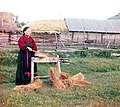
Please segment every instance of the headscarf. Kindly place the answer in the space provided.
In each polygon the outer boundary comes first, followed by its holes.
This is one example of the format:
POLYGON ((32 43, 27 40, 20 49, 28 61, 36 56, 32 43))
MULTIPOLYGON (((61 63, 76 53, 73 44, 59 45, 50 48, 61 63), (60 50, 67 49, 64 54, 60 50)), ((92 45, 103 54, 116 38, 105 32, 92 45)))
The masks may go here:
POLYGON ((25 31, 31 27, 25 27, 23 30, 23 35, 25 35, 25 31))

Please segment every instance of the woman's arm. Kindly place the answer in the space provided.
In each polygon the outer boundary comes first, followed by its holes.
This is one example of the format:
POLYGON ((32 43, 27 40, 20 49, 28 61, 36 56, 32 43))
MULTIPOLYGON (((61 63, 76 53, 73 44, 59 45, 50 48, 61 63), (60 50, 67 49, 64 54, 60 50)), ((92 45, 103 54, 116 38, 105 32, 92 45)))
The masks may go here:
POLYGON ((19 41, 18 39, 18 44, 21 51, 22 49, 22 51, 26 49, 26 47, 27 47, 23 38, 24 37, 20 37, 19 41))
POLYGON ((33 49, 33 50, 37 51, 37 46, 33 38, 32 37, 33 49))

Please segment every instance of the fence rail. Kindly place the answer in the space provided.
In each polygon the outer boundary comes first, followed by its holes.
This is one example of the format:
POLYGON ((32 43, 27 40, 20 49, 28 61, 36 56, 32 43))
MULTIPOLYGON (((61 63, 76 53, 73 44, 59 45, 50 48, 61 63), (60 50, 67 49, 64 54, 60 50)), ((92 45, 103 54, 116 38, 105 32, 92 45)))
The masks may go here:
MULTIPOLYGON (((67 40, 66 38, 64 39, 57 38, 57 41, 54 37, 53 39, 53 35, 50 39, 50 37, 46 39, 37 37, 34 36, 34 38, 37 44, 39 50, 40 49, 42 51, 59 51, 63 52, 64 50, 69 51, 74 51, 74 50, 86 48, 91 47, 95 47, 110 48, 120 48, 120 40, 118 39, 114 40, 117 42, 112 41, 110 42, 111 41, 107 41, 103 43, 102 43, 99 41, 95 41, 95 43, 92 39, 92 41, 90 40, 86 42, 82 40, 80 41, 79 41, 75 39, 71 40, 67 40)), ((8 50, 18 49, 18 40, 21 35, 12 35, 4 34, 0 34, 0 49, 10 49, 8 50)))

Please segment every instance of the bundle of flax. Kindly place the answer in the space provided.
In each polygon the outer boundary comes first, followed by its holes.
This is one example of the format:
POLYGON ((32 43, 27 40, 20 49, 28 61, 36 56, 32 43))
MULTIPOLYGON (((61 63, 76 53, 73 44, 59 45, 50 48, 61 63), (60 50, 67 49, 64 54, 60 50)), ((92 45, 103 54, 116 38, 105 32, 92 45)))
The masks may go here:
POLYGON ((50 77, 50 81, 51 81, 54 88, 59 89, 66 89, 66 86, 65 85, 60 78, 61 75, 60 74, 58 70, 59 70, 58 67, 57 63, 55 68, 50 68, 49 73, 50 77))
POLYGON ((85 86, 90 84, 91 83, 86 80, 85 79, 84 75, 81 73, 79 73, 71 77, 72 81, 73 81, 73 85, 76 86, 85 86))
POLYGON ((79 73, 71 77, 68 73, 63 72, 59 72, 58 65, 56 64, 57 65, 53 68, 50 68, 49 72, 50 78, 50 80, 54 88, 59 89, 64 89, 62 90, 67 89, 69 89, 75 86, 85 86, 90 84, 90 82, 86 81, 82 73, 79 73))
POLYGON ((29 50, 35 52, 35 56, 39 57, 40 58, 46 58, 49 57, 45 54, 39 51, 33 50, 32 48, 28 47, 26 48, 29 50))
POLYGON ((36 51, 35 54, 35 56, 42 58, 46 58, 49 57, 45 54, 38 51, 36 51))
POLYGON ((18 92, 31 92, 35 91, 35 90, 40 88, 43 87, 43 83, 40 79, 36 79, 35 81, 26 85, 19 85, 14 87, 14 90, 18 92))

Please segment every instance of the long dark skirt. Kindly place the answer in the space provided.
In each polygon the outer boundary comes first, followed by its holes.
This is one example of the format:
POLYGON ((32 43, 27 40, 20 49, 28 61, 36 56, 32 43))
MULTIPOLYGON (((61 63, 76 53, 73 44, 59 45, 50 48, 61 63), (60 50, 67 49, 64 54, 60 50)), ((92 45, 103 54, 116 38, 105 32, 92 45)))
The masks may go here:
MULTIPOLYGON (((31 79, 31 57, 35 56, 34 55, 34 53, 27 50, 23 51, 20 51, 18 55, 18 61, 16 75, 16 85, 21 85, 30 83, 31 79)), ((38 75, 37 74, 37 65, 35 62, 34 69, 34 76, 38 75)))

